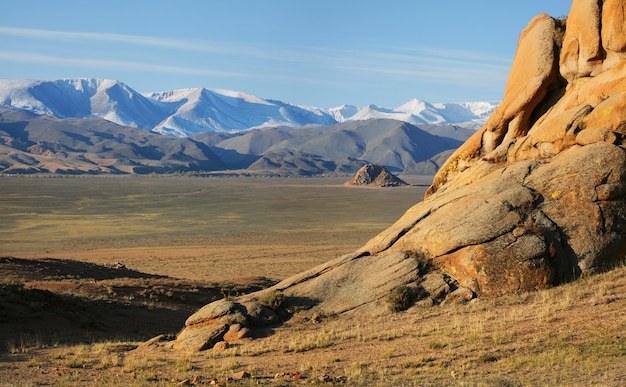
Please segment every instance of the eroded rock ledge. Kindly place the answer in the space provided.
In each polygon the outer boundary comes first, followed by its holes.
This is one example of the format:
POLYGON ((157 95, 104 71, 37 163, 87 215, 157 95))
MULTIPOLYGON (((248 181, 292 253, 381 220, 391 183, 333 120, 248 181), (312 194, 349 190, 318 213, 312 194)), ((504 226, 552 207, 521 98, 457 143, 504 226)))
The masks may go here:
POLYGON ((485 126, 456 151, 437 174, 425 200, 411 208, 392 226, 375 237, 359 250, 287 279, 269 289, 232 300, 223 300, 207 305, 187 320, 186 326, 173 345, 177 349, 204 350, 223 340, 235 340, 252 333, 255 327, 276 324, 296 313, 309 318, 349 313, 388 313, 386 298, 394 288, 405 286, 414 302, 433 304, 549 287, 609 268, 624 260, 626 249, 626 142, 626 0, 574 0, 567 22, 543 14, 534 18, 520 36, 517 53, 506 85, 504 99, 485 126), (272 308, 263 304, 262 299, 271 292, 278 292, 285 300, 272 308))

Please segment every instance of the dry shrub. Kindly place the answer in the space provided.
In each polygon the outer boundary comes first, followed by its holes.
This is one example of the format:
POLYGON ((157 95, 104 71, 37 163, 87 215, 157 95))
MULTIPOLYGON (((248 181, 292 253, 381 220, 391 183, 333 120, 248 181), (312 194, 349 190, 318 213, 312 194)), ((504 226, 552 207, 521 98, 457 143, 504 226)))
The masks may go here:
POLYGON ((276 311, 280 308, 285 299, 285 295, 281 291, 277 290, 273 290, 264 294, 259 300, 260 304, 269 308, 276 311))
POLYGON ((387 297, 387 301, 389 309, 393 312, 399 312, 407 309, 410 307, 412 300, 410 289, 405 285, 400 285, 391 290, 387 297))

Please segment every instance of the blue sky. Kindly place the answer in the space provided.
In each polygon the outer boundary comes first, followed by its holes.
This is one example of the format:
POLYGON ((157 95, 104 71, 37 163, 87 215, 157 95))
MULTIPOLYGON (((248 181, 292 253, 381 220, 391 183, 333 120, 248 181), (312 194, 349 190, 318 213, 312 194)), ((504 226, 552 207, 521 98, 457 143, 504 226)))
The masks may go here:
POLYGON ((303 105, 330 107, 346 104, 394 107, 414 98, 435 102, 500 101, 520 32, 536 14, 545 13, 558 17, 569 14, 570 0, 529 0, 509 2, 491 0, 385 1, 353 0, 261 0, 148 1, 132 0, 82 1, 13 0, 4 4, 0 16, 0 79, 45 79, 87 77, 116 79, 141 92, 197 87, 239 90, 264 98, 277 99, 303 105))

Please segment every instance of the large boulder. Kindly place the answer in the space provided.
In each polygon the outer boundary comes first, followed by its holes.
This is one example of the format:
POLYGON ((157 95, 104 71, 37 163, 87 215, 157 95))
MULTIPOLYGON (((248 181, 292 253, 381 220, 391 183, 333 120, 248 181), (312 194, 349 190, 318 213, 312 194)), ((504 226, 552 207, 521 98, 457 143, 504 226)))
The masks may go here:
POLYGON ((424 201, 411 208, 395 223, 354 252, 287 279, 267 290, 212 304, 190 317, 174 347, 203 349, 222 339, 231 325, 251 327, 278 323, 294 313, 309 314, 311 318, 348 313, 390 313, 386 305, 389 293, 401 287, 417 303, 464 302, 476 296, 489 297, 506 293, 546 288, 606 269, 624 261, 626 252, 626 55, 625 0, 574 0, 568 21, 558 20, 545 15, 537 16, 522 33, 502 102, 484 127, 455 152, 436 175, 424 201), (275 311, 263 306, 262 299, 267 292, 281 292, 285 301, 275 311))

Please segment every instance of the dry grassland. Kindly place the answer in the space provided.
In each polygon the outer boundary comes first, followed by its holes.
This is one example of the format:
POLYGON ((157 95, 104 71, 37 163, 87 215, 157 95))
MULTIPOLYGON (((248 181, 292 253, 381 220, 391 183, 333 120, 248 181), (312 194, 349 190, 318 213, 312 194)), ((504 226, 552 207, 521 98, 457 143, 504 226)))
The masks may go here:
POLYGON ((587 278, 575 283, 535 293, 525 293, 467 304, 430 307, 415 307, 397 314, 365 319, 355 316, 328 319, 318 323, 294 319, 275 329, 273 334, 264 338, 246 339, 226 350, 195 353, 172 352, 156 348, 136 348, 141 343, 112 341, 92 344, 45 346, 35 340, 17 343, 0 360, 0 384, 109 385, 165 385, 211 384, 247 386, 260 384, 284 386, 306 384, 322 385, 423 386, 622 386, 626 384, 626 296, 626 267, 611 272, 587 278), (235 380, 245 372, 246 379, 235 380))
MULTIPOLYGON (((20 337, 0 349, 0 385, 210 385, 344 385, 558 386, 626 386, 626 266, 612 271, 541 292, 516 294, 459 305, 415 306, 403 312, 368 318, 357 315, 327 318, 318 323, 295 316, 263 337, 242 340, 225 350, 196 353, 174 352, 155 347, 138 348, 142 341, 123 338, 65 343, 44 340, 36 335, 20 337)), ((420 200, 424 187, 383 190, 340 187, 342 179, 282 179, 96 178, 57 179, 0 178, 0 256, 73 258, 98 263, 120 262, 138 271, 204 282, 250 275, 280 278, 352 250, 397 219, 411 205, 420 200)), ((147 277, 131 281, 152 286, 139 289, 155 293, 154 282, 147 277)), ((5 277, 3 287, 29 287, 28 281, 15 284, 5 277)), ((0 309, 0 326, 7 318, 0 309)))
POLYGON ((97 263, 123 262, 127 267, 149 273, 189 279, 210 281, 260 275, 276 279, 282 279, 335 257, 352 251, 399 218, 405 210, 422 199, 425 185, 390 189, 361 189, 341 186, 348 177, 306 178, 196 178, 167 176, 161 177, 62 177, 53 178, 0 177, 0 256, 68 258, 97 263))

